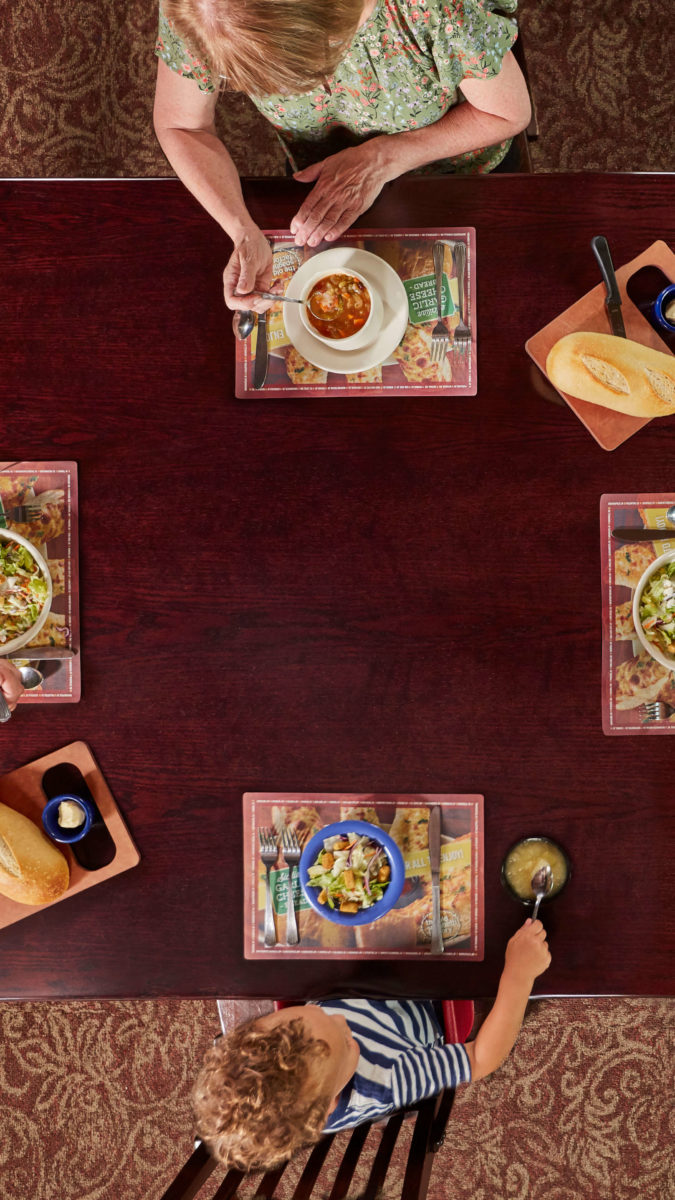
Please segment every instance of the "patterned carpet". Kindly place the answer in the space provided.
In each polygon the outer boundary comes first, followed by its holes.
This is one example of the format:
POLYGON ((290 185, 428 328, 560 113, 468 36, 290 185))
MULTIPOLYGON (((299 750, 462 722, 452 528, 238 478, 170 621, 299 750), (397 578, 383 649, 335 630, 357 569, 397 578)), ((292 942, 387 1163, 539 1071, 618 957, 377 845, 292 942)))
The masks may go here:
MULTIPOLYGON (((151 116, 155 69, 153 48, 156 25, 156 0, 126 0, 97 4, 79 0, 15 0, 4 12, 0 57, 0 176, 161 176, 171 173, 152 133, 151 116)), ((675 71, 675 27, 670 0, 520 0, 520 22, 540 134, 531 147, 535 171, 579 170, 672 170, 675 164, 675 141, 670 82, 675 71)), ((283 173, 283 157, 272 130, 243 96, 220 106, 220 127, 241 172, 250 176, 283 173)))
MULTIPOLYGON (((434 1163, 429 1200, 660 1200, 675 1198, 675 1001, 601 999, 541 1001, 532 1004, 514 1054, 497 1074, 458 1093, 448 1139, 434 1163)), ((214 1002, 178 1001, 0 1004, 0 1195, 3 1200, 157 1200, 191 1151, 189 1088, 201 1056, 219 1026, 214 1002)), ((382 1200, 399 1200, 402 1177, 400 1153, 382 1200)), ((220 1176, 214 1176, 203 1197, 212 1197, 220 1176)), ((254 1176, 243 1194, 254 1196, 254 1176)), ((286 1200, 289 1188, 283 1186, 275 1195, 286 1200)), ((323 1178, 330 1178, 330 1158, 323 1178)))

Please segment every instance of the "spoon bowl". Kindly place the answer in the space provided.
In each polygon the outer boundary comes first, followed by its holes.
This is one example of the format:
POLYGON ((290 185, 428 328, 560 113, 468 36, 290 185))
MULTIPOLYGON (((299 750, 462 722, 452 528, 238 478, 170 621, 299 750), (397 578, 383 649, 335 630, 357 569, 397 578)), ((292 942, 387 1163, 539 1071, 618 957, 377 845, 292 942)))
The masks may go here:
POLYGON ((250 335, 255 325, 255 313, 249 310, 236 310, 233 316, 232 325, 234 334, 237 339, 242 341, 247 339, 250 335))
POLYGON ((675 505, 668 507, 666 514, 666 519, 671 525, 675 525, 675 505))
POLYGON ((553 879, 550 865, 546 864, 533 874, 531 882, 531 887, 535 897, 532 920, 536 919, 541 902, 545 895, 550 891, 553 879))
POLYGON ((24 688, 30 690, 39 686, 43 683, 44 678, 41 672, 35 668, 30 666, 21 666, 19 670, 24 688))

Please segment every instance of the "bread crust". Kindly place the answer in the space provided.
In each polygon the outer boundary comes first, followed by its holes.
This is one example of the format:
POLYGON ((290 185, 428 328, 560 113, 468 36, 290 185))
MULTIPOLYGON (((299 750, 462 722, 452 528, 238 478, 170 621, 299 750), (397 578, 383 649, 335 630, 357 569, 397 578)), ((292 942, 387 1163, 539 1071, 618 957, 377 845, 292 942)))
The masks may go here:
POLYGON ((666 416, 675 413, 675 357, 628 339, 595 332, 579 332, 565 335, 551 348, 546 361, 546 371, 552 383, 563 392, 582 400, 636 417, 647 418, 666 416))
POLYGON ((50 903, 60 898, 69 887, 69 867, 65 857, 31 819, 0 802, 0 893, 19 903, 30 905, 38 905, 50 903))

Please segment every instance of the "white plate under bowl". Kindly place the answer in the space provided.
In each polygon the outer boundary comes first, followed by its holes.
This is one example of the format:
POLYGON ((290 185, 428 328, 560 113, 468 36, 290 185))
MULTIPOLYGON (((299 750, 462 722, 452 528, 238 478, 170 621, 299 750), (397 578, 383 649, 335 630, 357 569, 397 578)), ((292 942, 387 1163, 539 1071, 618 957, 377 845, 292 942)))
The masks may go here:
POLYGON ((47 597, 36 621, 31 628, 20 635, 4 643, 0 643, 0 656, 4 656, 23 647, 36 636, 45 623, 50 610, 52 599, 52 581, 48 566, 40 551, 33 544, 20 534, 8 529, 0 528, 0 538, 20 544, 28 550, 40 568, 48 586, 47 597))
POLYGON ((675 671, 675 661, 646 636, 641 623, 639 610, 643 591, 655 573, 669 563, 675 561, 675 551, 668 551, 652 562, 643 574, 636 587, 633 599, 633 621, 637 637, 642 647, 664 668, 671 671, 675 671))
POLYGON ((294 347, 313 365, 329 372, 349 374, 368 370, 383 363, 402 340, 408 321, 408 297, 402 282, 391 266, 376 255, 358 248, 347 246, 338 246, 308 258, 292 277, 286 292, 289 297, 299 299, 309 278, 321 271, 327 274, 340 269, 352 269, 364 277, 373 290, 377 290, 383 305, 383 319, 379 331, 370 342, 353 350, 336 349, 315 337, 304 326, 295 305, 284 305, 284 321, 287 334, 294 347))

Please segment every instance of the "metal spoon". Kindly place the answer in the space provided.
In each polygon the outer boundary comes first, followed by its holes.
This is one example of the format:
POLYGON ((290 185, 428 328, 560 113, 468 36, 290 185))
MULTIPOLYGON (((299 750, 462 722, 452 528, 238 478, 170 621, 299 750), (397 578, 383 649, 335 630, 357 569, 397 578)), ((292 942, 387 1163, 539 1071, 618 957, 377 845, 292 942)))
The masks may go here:
POLYGON ((310 303, 304 300, 289 296, 270 292, 258 291, 253 294, 263 298, 276 301, 295 303, 305 307, 316 319, 324 321, 330 321, 335 319, 342 313, 342 304, 339 304, 334 314, 330 314, 325 312, 318 312, 312 307, 310 303))
POLYGON ((544 897, 551 889, 553 880, 550 866, 547 863, 534 874, 531 881, 531 888, 535 896, 535 901, 532 916, 533 921, 536 919, 541 902, 544 897))
POLYGON ((675 525, 675 505, 668 507, 666 514, 666 519, 670 524, 675 525))
MULTIPOLYGON (((18 668, 24 688, 28 690, 32 689, 40 685, 43 681, 43 674, 35 668, 22 666, 18 668)), ((0 723, 5 723, 11 718, 12 713, 1 690, 0 691, 0 723)))
POLYGON ((246 340, 254 328, 256 316, 255 313, 249 310, 236 310, 233 316, 232 325, 235 336, 238 340, 246 340))

